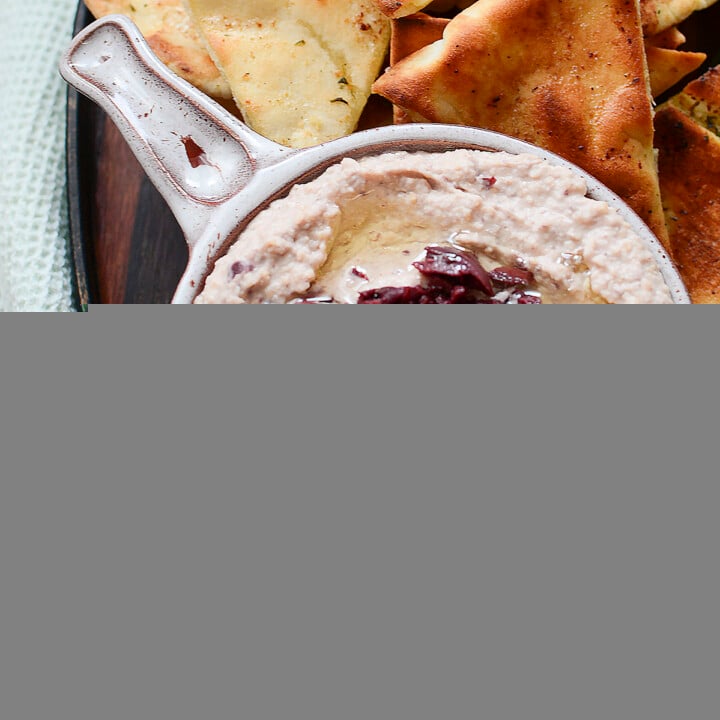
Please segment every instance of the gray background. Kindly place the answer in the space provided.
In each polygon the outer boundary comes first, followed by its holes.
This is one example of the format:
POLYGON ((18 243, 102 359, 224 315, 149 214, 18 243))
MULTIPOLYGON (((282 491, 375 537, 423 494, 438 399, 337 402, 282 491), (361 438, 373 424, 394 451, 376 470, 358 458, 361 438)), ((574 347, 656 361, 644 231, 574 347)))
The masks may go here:
POLYGON ((369 311, 313 307, 249 309, 92 308, 89 316, 3 317, 0 512, 0 719, 245 718, 252 720, 379 718, 714 718, 720 709, 717 331, 706 309, 525 309, 479 312, 474 308, 369 311))

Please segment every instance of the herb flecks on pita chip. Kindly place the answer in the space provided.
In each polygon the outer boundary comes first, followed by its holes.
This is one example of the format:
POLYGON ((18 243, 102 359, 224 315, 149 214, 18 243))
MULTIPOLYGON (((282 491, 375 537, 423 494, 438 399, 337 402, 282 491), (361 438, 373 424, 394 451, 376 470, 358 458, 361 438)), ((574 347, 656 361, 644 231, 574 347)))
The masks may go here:
POLYGON ((661 32, 687 19, 692 13, 709 7, 717 0, 640 0, 641 19, 643 28, 646 35, 651 36, 661 32))
POLYGON ((215 59, 231 86, 235 100, 247 124, 262 135, 284 145, 295 147, 305 147, 347 135, 354 130, 369 96, 372 83, 379 72, 389 44, 389 21, 378 9, 373 0, 272 0, 236 2, 225 0, 186 0, 192 15, 215 59))
POLYGON ((669 104, 684 112, 706 129, 720 137, 720 66, 708 70, 705 74, 689 83, 682 92, 670 99, 669 104))
POLYGON ((216 98, 231 98, 230 88, 209 55, 199 36, 193 27, 182 0, 85 0, 86 5, 96 19, 111 14, 123 14, 133 20, 159 59, 173 71, 206 93, 216 98))
POLYGON ((669 235, 668 249, 684 281, 693 302, 719 304, 720 300, 720 67, 716 67, 692 82, 680 93, 658 108, 655 120, 656 133, 655 142, 659 152, 660 183, 669 235))
POLYGON ((562 156, 587 170, 628 202, 662 240, 666 238, 653 145, 652 109, 645 53, 637 5, 619 0, 482 0, 455 17, 446 28, 442 39, 396 63, 375 83, 374 90, 402 108, 433 122, 464 124, 498 131, 535 143, 562 156))

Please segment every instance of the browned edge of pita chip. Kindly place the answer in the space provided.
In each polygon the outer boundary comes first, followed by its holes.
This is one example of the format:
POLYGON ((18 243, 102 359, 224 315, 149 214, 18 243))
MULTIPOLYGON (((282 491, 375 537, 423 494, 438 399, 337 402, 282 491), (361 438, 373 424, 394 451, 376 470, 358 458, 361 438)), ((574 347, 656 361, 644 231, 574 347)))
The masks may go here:
MULTIPOLYGON (((394 65, 404 58, 442 38, 444 29, 450 23, 450 19, 434 17, 424 13, 416 13, 405 17, 393 20, 391 24, 390 65, 394 65)), ((427 122, 420 114, 405 110, 397 105, 393 105, 393 116, 395 124, 403 124, 413 122, 427 122)))
POLYGON ((409 55, 442 38, 444 30, 451 21, 447 18, 434 17, 424 13, 418 13, 391 21, 390 65, 393 65, 409 55))
POLYGON ((659 151, 659 169, 661 190, 669 235, 668 248, 694 303, 720 303, 720 139, 673 106, 666 104, 657 110, 655 121, 655 144, 659 151))

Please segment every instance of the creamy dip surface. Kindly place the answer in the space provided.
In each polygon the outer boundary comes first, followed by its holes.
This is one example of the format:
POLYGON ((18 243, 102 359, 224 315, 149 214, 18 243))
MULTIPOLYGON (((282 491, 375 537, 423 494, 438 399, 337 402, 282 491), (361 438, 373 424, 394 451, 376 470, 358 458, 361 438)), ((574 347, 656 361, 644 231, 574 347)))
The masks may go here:
POLYGON ((358 160, 344 159, 310 183, 293 187, 288 196, 273 203, 247 226, 225 256, 219 259, 195 303, 283 303, 306 300, 355 304, 360 292, 377 287, 417 285, 422 279, 414 264, 430 245, 452 246, 475 254, 487 271, 501 265, 530 269, 543 303, 672 303, 671 294, 649 249, 621 216, 604 202, 587 198, 585 181, 575 173, 534 156, 485 151, 457 150, 443 153, 387 153, 358 160))

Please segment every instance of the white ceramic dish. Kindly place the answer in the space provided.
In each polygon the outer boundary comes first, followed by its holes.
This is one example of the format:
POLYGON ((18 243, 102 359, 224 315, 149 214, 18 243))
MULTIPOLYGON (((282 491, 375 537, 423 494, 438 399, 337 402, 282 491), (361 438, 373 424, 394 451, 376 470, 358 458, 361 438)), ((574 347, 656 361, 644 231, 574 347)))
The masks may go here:
POLYGON ((458 126, 423 124, 392 126, 363 131, 325 144, 302 150, 287 149, 258 135, 202 93, 170 72, 152 53, 136 26, 124 16, 112 15, 97 21, 78 34, 60 61, 60 71, 65 80, 102 107, 115 122, 148 175, 168 203, 184 233, 189 249, 189 262, 175 292, 172 303, 192 303, 217 259, 258 212, 299 182, 309 181, 346 156, 355 158, 390 151, 442 151, 465 148, 535 154, 549 162, 572 169, 584 178, 591 198, 608 202, 632 227, 650 249, 676 304, 689 304, 689 297, 680 277, 658 240, 637 215, 617 196, 591 176, 560 157, 535 146, 494 132, 458 126))

